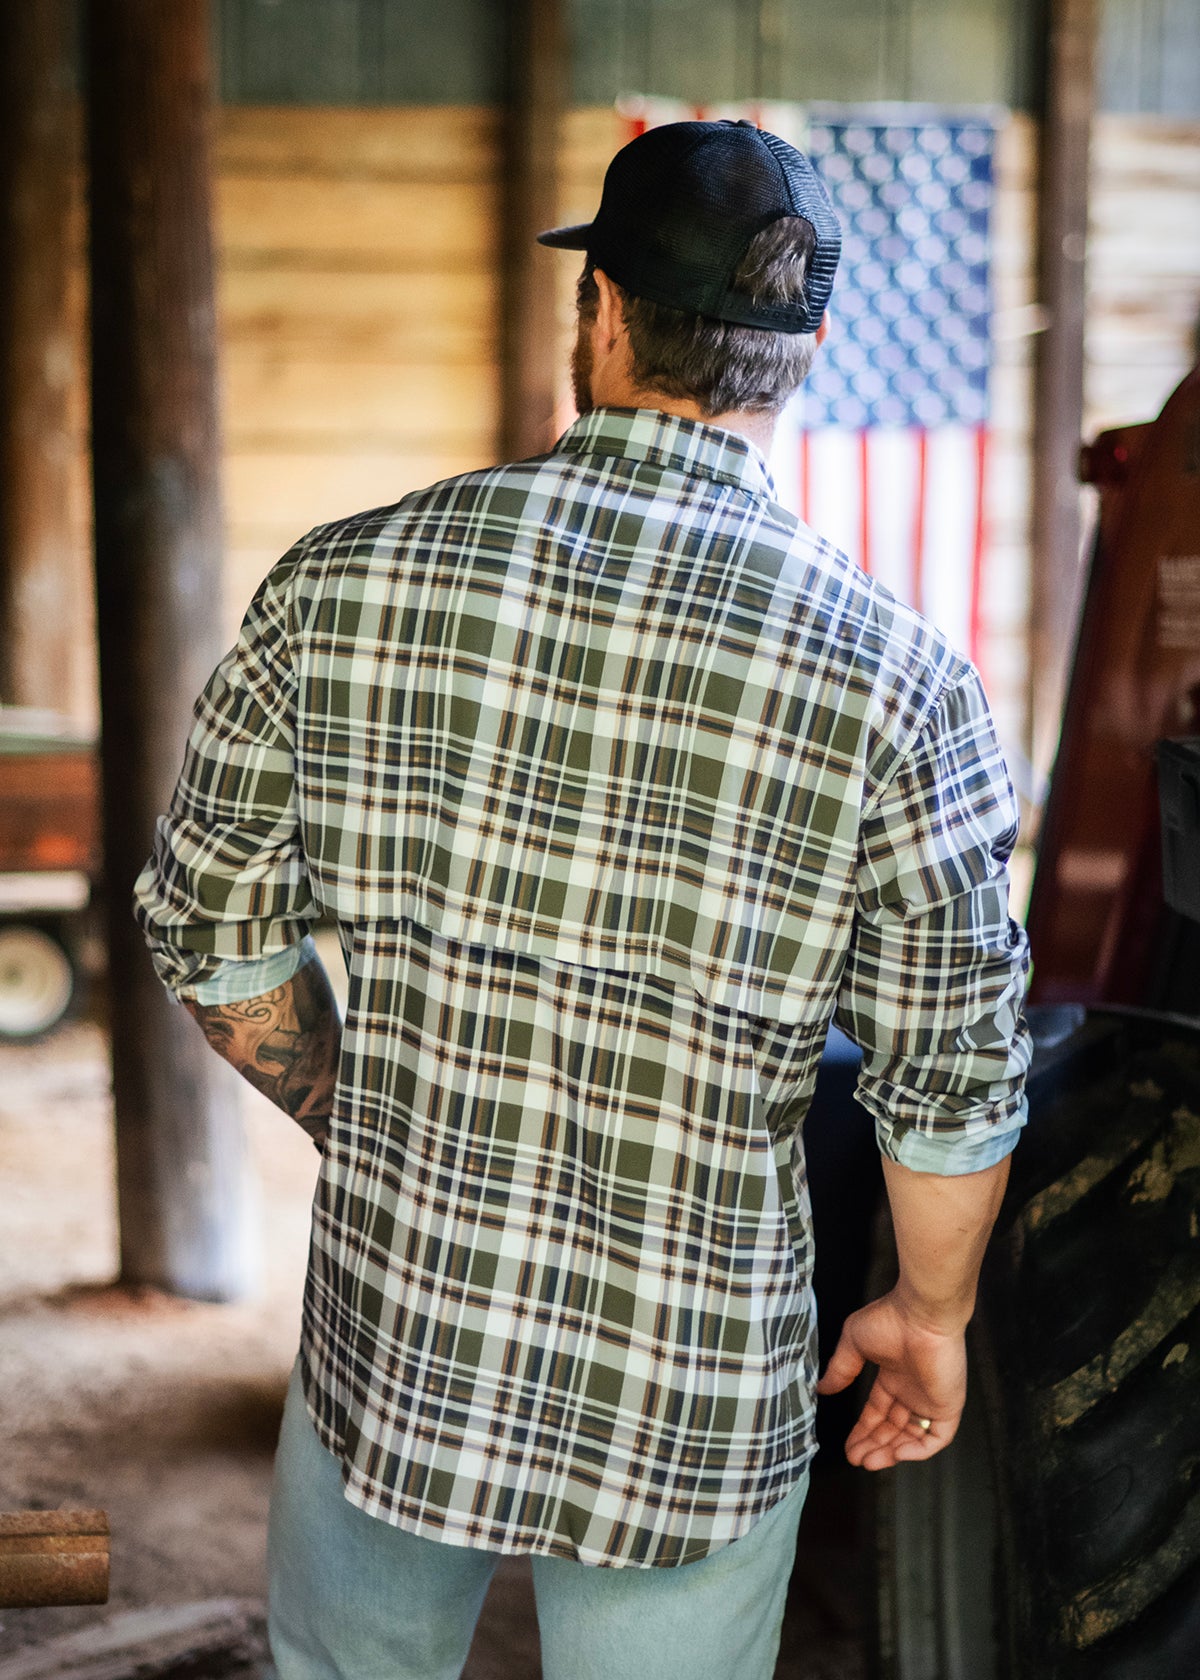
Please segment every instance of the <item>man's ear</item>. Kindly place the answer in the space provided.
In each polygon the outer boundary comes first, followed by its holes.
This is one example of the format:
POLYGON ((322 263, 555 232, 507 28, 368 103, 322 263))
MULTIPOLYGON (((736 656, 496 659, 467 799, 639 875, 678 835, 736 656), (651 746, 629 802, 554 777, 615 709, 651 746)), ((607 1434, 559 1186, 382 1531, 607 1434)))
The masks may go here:
POLYGON ((825 310, 821 320, 816 330, 815 339, 817 346, 821 345, 827 336, 830 326, 830 315, 828 310, 825 310))
POLYGON ((621 291, 605 272, 597 268, 593 272, 599 295, 597 314, 597 325, 604 343, 611 345, 619 336, 624 327, 624 320, 621 305, 621 291))

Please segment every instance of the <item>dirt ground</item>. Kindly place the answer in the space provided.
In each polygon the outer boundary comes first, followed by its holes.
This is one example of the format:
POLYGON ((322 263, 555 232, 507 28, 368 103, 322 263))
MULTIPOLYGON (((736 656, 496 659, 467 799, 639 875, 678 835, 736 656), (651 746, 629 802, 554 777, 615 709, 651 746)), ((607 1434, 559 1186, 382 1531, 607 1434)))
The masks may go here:
MULTIPOLYGON (((104 1632, 110 1643, 146 1609, 235 1599, 258 1630, 265 1587, 264 1544, 271 1462, 289 1367, 294 1358, 316 1156, 306 1138, 254 1092, 245 1091, 244 1116, 259 1193, 261 1281, 254 1299, 234 1305, 199 1304, 115 1287, 117 1243, 107 1045, 99 1025, 74 1021, 37 1046, 0 1048, 0 1393, 3 1397, 0 1510, 103 1507, 113 1531, 109 1606, 0 1611, 0 1680, 50 1673, 53 1658, 104 1632)), ((806 1513, 776 1680, 860 1680, 865 1671, 859 1599, 859 1554, 853 1483, 831 1466, 816 1478, 806 1513)), ((536 1627, 526 1568, 507 1561, 498 1573, 475 1642, 465 1680, 539 1680, 536 1627)), ((235 1672, 215 1661, 186 1668, 194 1680, 235 1672)), ((254 1638, 241 1674, 260 1673, 260 1647, 254 1638)), ((65 1663, 53 1673, 101 1672, 65 1663)))

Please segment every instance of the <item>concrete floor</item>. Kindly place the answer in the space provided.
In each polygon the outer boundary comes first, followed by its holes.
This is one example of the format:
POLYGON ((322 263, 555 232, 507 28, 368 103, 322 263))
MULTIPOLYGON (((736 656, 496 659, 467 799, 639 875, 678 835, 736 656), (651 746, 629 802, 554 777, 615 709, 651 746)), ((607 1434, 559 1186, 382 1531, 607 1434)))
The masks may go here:
MULTIPOLYGON (((296 1344, 315 1156, 307 1140, 254 1092, 245 1091, 245 1122, 260 1192, 261 1282, 254 1300, 227 1307, 117 1289, 113 1159, 106 1042, 98 1025, 77 1021, 35 1047, 0 1047, 0 1181, 4 1186, 4 1216, 0 1224, 0 1365, 3 1399, 0 1509, 100 1507, 109 1513, 113 1539, 111 1600, 107 1607, 0 1611, 0 1678, 32 1673, 35 1652, 148 1607, 234 1598, 256 1615, 265 1589, 263 1551, 271 1460, 285 1385, 296 1344)), ((865 1667, 860 1608, 860 1477, 830 1465, 816 1475, 805 1518, 776 1680, 861 1680, 865 1667)), ((465 1680, 539 1680, 536 1627, 526 1566, 507 1561, 498 1574, 473 1649, 465 1680)), ((188 1668, 197 1680, 231 1668, 188 1668)))

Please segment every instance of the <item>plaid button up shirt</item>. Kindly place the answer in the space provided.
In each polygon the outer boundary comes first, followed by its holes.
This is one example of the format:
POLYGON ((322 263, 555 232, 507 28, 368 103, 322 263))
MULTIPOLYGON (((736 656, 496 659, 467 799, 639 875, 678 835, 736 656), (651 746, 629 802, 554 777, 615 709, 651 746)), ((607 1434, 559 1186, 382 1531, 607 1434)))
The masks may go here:
POLYGON ((924 1171, 971 1172, 1006 1154, 1023 1122, 1025 938, 1007 915, 1006 861, 1017 831, 1014 801, 976 673, 937 633, 777 504, 763 458, 737 434, 653 412, 601 409, 575 423, 547 456, 454 479, 308 535, 268 575, 200 702, 182 776, 137 891, 138 914, 164 982, 201 1002, 256 995, 293 973, 320 912, 336 920, 350 979, 340 1078, 316 1195, 300 1354, 309 1411, 357 1506, 406 1529, 457 1544, 633 1566, 682 1565, 736 1539, 796 1484, 813 1451, 813 1261, 801 1128, 831 1016, 863 1047, 860 1091, 887 1156, 924 1171))

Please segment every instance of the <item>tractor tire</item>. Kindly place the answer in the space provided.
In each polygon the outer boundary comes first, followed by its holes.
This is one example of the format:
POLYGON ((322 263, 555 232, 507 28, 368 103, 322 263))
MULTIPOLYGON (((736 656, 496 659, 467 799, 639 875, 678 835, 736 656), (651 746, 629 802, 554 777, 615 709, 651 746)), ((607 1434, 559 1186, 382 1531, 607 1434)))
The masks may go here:
POLYGON ((903 1467, 878 1478, 878 1674, 882 1680, 1195 1680, 1200 1674, 1200 1024, 1134 1012, 1092 1013, 1062 1034, 1062 1011, 1032 1012, 1038 1050, 1030 1082, 1030 1123, 1014 1157, 1009 1192, 981 1280, 980 1303, 969 1339, 971 1378, 967 1413, 954 1444, 925 1465, 903 1467))

